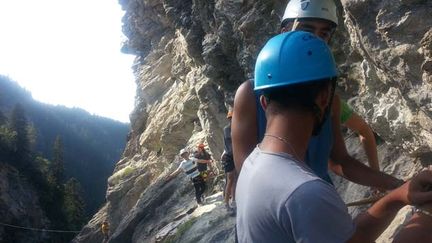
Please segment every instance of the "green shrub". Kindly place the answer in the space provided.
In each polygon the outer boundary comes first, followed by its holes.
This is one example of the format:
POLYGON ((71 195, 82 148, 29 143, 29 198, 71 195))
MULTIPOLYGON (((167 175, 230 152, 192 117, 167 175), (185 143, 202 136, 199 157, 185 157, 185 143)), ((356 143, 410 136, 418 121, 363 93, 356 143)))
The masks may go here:
POLYGON ((128 176, 132 174, 132 173, 135 169, 134 167, 130 166, 126 166, 126 167, 118 171, 110 177, 108 178, 108 182, 110 185, 114 185, 118 183, 121 180, 128 177, 128 176))

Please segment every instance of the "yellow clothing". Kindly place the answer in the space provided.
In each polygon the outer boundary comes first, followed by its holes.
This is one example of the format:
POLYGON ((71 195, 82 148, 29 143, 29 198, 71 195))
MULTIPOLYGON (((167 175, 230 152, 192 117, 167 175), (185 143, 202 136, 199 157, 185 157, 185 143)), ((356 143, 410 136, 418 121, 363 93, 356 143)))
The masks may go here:
POLYGON ((109 230, 109 226, 108 223, 103 223, 101 227, 102 233, 104 234, 108 234, 109 230))

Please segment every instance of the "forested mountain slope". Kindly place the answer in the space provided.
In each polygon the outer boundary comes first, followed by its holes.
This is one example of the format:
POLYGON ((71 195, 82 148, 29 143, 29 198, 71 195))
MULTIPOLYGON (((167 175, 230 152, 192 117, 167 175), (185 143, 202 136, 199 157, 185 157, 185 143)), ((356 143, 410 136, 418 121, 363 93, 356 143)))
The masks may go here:
POLYGON ((29 125, 33 128, 31 136, 34 141, 32 149, 46 158, 51 159, 53 155, 53 147, 56 137, 60 136, 63 142, 64 150, 64 164, 65 178, 75 177, 82 185, 87 212, 89 215, 95 212, 105 200, 106 184, 107 178, 112 172, 115 164, 120 158, 125 146, 127 134, 129 130, 129 125, 110 119, 93 115, 79 108, 69 108, 62 106, 55 106, 38 102, 32 98, 31 93, 22 88, 15 82, 4 76, 0 76, 0 111, 8 118, 16 104, 20 104, 23 109, 29 125))

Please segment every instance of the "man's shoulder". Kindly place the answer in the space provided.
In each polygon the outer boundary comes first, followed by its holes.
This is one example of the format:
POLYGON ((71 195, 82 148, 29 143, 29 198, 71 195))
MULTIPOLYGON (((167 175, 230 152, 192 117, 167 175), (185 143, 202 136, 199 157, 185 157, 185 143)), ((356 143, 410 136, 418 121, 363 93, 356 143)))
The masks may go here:
POLYGON ((246 161, 247 165, 245 168, 251 171, 256 176, 258 175, 261 179, 261 181, 266 181, 275 188, 279 188, 281 193, 285 194, 293 191, 301 185, 307 182, 315 180, 320 180, 319 177, 314 174, 310 168, 296 160, 290 154, 280 153, 271 153, 262 151, 257 147, 250 155, 246 161))
POLYGON ((250 91, 254 89, 254 80, 252 79, 248 79, 246 80, 239 86, 238 90, 250 91))
POLYGON ((297 195, 301 195, 301 197, 315 198, 316 197, 335 197, 333 196, 339 197, 336 191, 332 185, 325 181, 319 178, 312 178, 312 179, 305 181, 300 185, 297 188, 293 194, 297 195))
POLYGON ((180 162, 179 167, 185 166, 183 165, 188 161, 184 159, 181 161, 180 162))
POLYGON ((355 230, 355 226, 344 202, 338 194, 334 187, 322 180, 314 180, 302 184, 293 192, 285 203, 285 209, 292 223, 291 228, 293 232, 297 232, 297 236, 301 238, 305 237, 309 238, 312 242, 346 242, 351 236, 355 230), (302 205, 307 205, 308 217, 305 217, 305 213, 302 209, 302 205), (310 230, 304 231, 305 226, 310 230), (330 225, 326 222, 332 222, 330 225))
POLYGON ((346 206, 334 187, 325 181, 321 179, 312 180, 306 181, 299 185, 297 187, 288 197, 286 203, 287 208, 292 208, 297 209, 297 205, 307 202, 309 209, 318 212, 322 211, 321 213, 325 214, 329 211, 333 211, 336 207, 338 211, 344 215, 348 214, 346 206))
POLYGON ((256 96, 255 95, 253 84, 254 83, 249 80, 243 82, 238 88, 235 95, 234 103, 236 104, 236 103, 240 105, 246 105, 249 103, 247 102, 255 101, 256 96))
POLYGON ((206 159, 211 159, 211 156, 209 152, 205 151, 203 155, 203 158, 206 159))

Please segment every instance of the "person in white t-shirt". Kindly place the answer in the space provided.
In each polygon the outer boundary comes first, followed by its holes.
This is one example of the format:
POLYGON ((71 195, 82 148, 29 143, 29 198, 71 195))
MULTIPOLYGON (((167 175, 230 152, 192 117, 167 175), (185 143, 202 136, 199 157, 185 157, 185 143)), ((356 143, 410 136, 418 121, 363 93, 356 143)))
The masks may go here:
POLYGON ((185 149, 181 149, 179 155, 182 157, 183 161, 182 161, 177 169, 169 175, 168 175, 166 180, 168 181, 175 177, 177 175, 183 170, 186 174, 191 180, 194 186, 196 199, 198 204, 203 204, 203 194, 206 189, 206 184, 199 171, 198 170, 197 164, 200 163, 208 163, 204 160, 197 159, 195 158, 190 158, 189 156, 189 152, 185 149))

